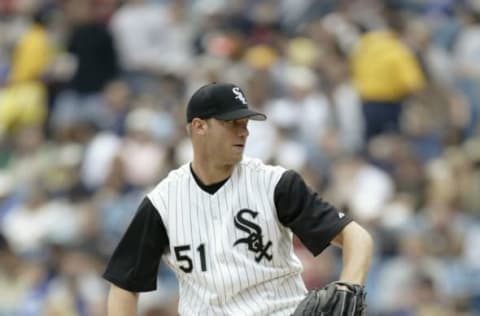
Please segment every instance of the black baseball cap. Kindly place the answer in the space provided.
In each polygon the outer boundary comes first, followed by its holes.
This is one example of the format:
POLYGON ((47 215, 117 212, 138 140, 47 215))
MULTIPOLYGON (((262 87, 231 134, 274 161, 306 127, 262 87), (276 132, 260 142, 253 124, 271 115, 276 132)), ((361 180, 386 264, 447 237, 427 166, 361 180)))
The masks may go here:
POLYGON ((250 110, 244 93, 238 86, 228 83, 212 83, 199 88, 192 96, 187 107, 187 122, 190 123, 195 117, 203 119, 214 118, 221 120, 231 120, 247 118, 260 121, 266 120, 266 115, 261 113, 250 110))

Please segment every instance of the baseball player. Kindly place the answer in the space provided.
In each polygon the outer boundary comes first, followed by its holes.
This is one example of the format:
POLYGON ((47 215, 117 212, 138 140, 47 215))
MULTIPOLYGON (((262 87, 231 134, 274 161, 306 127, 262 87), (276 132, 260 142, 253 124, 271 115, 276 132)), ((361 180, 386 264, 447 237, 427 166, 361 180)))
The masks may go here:
POLYGON ((108 315, 136 315, 138 293, 155 290, 159 263, 161 259, 174 270, 179 282, 179 315, 344 315, 333 311, 332 306, 353 306, 349 315, 364 315, 354 310, 364 311, 364 296, 363 287, 369 267, 373 248, 370 235, 356 223, 323 200, 307 186, 301 176, 294 171, 264 164, 258 160, 242 156, 249 132, 247 126, 249 120, 266 120, 266 115, 251 110, 241 89, 233 84, 213 83, 202 87, 193 94, 187 106, 187 129, 193 145, 193 161, 173 171, 145 196, 125 234, 112 255, 103 277, 111 282, 108 304, 108 315), (302 267, 293 250, 292 239, 294 233, 314 255, 318 255, 331 243, 343 248, 343 266, 339 281, 326 289, 308 294, 301 277, 302 267))

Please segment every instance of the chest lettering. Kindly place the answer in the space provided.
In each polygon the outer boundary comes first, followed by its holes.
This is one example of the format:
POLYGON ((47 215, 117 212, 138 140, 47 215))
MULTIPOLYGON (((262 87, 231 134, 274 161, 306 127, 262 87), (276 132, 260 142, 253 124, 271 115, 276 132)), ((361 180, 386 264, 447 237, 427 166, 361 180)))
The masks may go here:
POLYGON ((252 210, 246 209, 242 209, 235 214, 234 223, 236 228, 248 234, 246 237, 237 239, 233 245, 234 246, 243 243, 247 244, 249 251, 255 252, 255 261, 260 262, 264 258, 271 262, 273 256, 270 250, 269 254, 269 250, 272 245, 272 241, 268 241, 265 245, 263 239, 262 228, 253 221, 259 213, 252 210), (247 217, 251 217, 250 221, 247 217))

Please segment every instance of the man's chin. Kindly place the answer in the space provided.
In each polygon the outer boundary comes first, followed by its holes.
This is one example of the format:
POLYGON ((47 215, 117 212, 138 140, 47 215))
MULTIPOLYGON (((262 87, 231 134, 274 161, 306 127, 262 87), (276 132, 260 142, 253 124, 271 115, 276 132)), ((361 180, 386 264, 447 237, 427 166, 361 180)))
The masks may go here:
POLYGON ((241 160, 242 162, 243 157, 243 153, 241 153, 233 155, 230 159, 230 163, 232 164, 236 164, 240 162, 241 160))

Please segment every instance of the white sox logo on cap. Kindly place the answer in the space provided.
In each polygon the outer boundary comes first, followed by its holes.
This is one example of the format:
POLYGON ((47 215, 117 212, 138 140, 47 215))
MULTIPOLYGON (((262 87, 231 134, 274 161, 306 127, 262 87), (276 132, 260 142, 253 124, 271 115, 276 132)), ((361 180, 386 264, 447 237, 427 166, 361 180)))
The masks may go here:
POLYGON ((235 86, 232 90, 235 95, 236 95, 235 98, 236 99, 240 100, 243 104, 247 104, 247 100, 246 99, 242 93, 240 89, 241 88, 236 87, 235 86))

